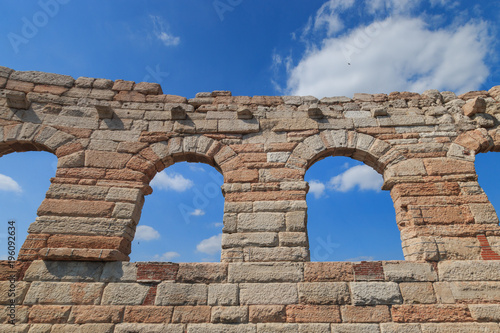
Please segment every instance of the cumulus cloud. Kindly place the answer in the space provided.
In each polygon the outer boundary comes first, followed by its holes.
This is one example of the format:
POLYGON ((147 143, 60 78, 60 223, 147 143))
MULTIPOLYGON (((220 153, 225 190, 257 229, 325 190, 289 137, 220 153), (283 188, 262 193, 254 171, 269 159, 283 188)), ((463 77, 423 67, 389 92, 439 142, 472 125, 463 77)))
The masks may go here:
POLYGON ((162 171, 155 176, 151 183, 151 186, 155 187, 161 190, 171 190, 179 192, 185 191, 193 186, 194 186, 194 182, 189 179, 184 178, 181 174, 174 173, 168 174, 164 171, 162 171))
POLYGON ((175 258, 180 257, 180 254, 174 251, 168 251, 170 252, 166 252, 161 255, 156 254, 153 258, 154 260, 161 261, 170 261, 175 258))
POLYGON ((203 240, 196 246, 197 251, 200 252, 211 255, 215 254, 220 251, 221 251, 221 248, 222 234, 219 234, 203 240))
POLYGON ((374 169, 366 165, 357 165, 348 169, 344 172, 334 177, 332 177, 328 183, 328 187, 333 190, 341 192, 346 192, 353 189, 357 187, 361 190, 371 190, 380 191, 380 189, 383 184, 383 179, 381 175, 377 173, 374 169))
POLYGON ((317 180, 313 180, 309 181, 309 193, 311 193, 313 194, 315 199, 318 199, 325 195, 325 184, 317 180))
POLYGON ((189 214, 192 216, 201 216, 205 215, 205 211, 201 209, 195 209, 194 211, 189 214))
POLYGON ((150 17, 152 21, 154 26, 153 31, 156 37, 166 46, 177 46, 180 42, 180 37, 177 37, 170 33, 167 28, 167 25, 161 17, 151 15, 150 17))
MULTIPOLYGON (((433 16, 424 12, 415 16, 416 11, 423 7, 438 7, 448 10, 457 7, 455 2, 448 0, 419 0, 410 2, 399 0, 331 0, 324 3, 303 29, 301 41, 305 42, 306 50, 300 59, 286 69, 287 76, 284 93, 294 95, 312 95, 319 98, 323 97, 343 95, 350 96, 357 92, 376 93, 389 93, 393 91, 407 91, 422 92, 428 89, 450 90, 459 93, 477 89, 487 79, 489 72, 486 62, 492 39, 486 22, 476 19, 463 19, 458 9, 448 14, 455 17, 455 21, 445 26, 437 14, 433 16), (361 22, 353 26, 346 23, 361 22)), ((276 60, 280 57, 273 54, 274 64, 280 64, 276 60)), ((274 83, 277 88, 281 85, 274 83)))
POLYGON ((138 240, 148 241, 158 239, 160 238, 160 233, 152 227, 145 225, 140 225, 136 228, 136 232, 135 239, 138 240))
POLYGON ((21 187, 15 180, 8 176, 1 174, 0 175, 0 191, 5 191, 10 192, 19 193, 23 192, 21 187))

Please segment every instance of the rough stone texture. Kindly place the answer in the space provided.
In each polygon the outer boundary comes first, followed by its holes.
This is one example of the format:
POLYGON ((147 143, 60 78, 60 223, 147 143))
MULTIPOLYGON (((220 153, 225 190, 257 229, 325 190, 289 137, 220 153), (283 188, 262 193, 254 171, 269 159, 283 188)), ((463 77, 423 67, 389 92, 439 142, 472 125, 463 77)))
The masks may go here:
MULTIPOLYGON (((500 111, 500 87, 459 95, 429 89, 423 93, 359 94, 350 97, 330 97, 319 100, 310 96, 233 96, 227 91, 200 93, 193 99, 164 94, 159 84, 72 77, 38 72, 19 72, 0 66, 0 156, 14 152, 46 150, 59 156, 57 171, 21 251, 14 275, 17 279, 16 296, 8 297, 11 286, 6 262, 1 262, 1 303, 17 302, 15 331, 46 332, 470 332, 498 332, 500 293, 500 228, 495 210, 476 181, 475 154, 500 150, 499 124, 495 119, 500 111), (305 172, 314 162, 329 156, 349 156, 368 165, 384 175, 383 190, 390 190, 406 262, 311 263, 308 245, 305 172), (222 191, 225 198, 221 264, 125 263, 140 217, 145 195, 152 193, 150 182, 159 171, 179 161, 210 163, 225 177, 222 191)), ((5 305, 0 312, 0 331, 5 331, 10 309, 5 305)))

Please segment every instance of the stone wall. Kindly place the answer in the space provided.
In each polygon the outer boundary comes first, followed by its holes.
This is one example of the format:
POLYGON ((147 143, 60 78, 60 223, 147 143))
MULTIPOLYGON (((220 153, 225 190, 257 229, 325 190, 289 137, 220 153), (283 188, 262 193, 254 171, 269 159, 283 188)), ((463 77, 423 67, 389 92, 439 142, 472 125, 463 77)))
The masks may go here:
MULTIPOLYGON (((500 150, 500 87, 460 95, 430 89, 422 94, 403 92, 317 99, 309 96, 233 96, 227 91, 200 93, 193 99, 163 94, 159 84, 72 77, 38 72, 19 72, 0 66, 0 155, 42 149, 58 156, 58 169, 19 255, 16 272, 18 297, 17 326, 3 329, 26 332, 367 332, 499 332, 500 276, 500 229, 496 212, 478 183, 474 166, 475 154, 500 150), (329 156, 349 156, 374 168, 385 177, 383 189, 391 191, 406 262, 309 263, 305 172, 314 162, 329 156), (222 191, 225 198, 221 264, 127 263, 145 196, 152 192, 149 183, 158 172, 179 161, 208 163, 224 175, 222 191)), ((2 303, 6 305, 9 269, 2 269, 2 303)))
MULTIPOLYGON (((397 261, 350 263, 346 262, 294 263, 184 263, 73 262, 36 261, 18 270, 22 281, 17 284, 17 325, 0 324, 0 332, 53 332, 132 333, 141 332, 204 333, 235 332, 274 333, 315 333, 338 332, 366 333, 421 332, 500 332, 500 261, 443 261, 437 264, 397 261)), ((5 292, 10 282, 0 282, 1 303, 6 304, 5 292)), ((0 316, 1 323, 7 323, 7 306, 0 316)))

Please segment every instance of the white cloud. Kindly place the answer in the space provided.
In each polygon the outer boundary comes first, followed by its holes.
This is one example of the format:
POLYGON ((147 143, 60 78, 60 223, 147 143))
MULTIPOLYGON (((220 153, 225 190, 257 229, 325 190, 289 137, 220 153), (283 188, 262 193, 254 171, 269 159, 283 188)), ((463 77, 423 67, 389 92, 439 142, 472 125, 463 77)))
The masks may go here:
POLYGON ((194 164, 190 163, 189 168, 191 171, 196 172, 205 172, 205 169, 202 167, 196 164, 194 164))
MULTIPOLYGON (((378 93, 389 93, 393 91, 407 91, 422 92, 428 89, 450 90, 459 93, 478 89, 490 74, 485 62, 492 45, 493 39, 489 32, 488 23, 472 17, 468 11, 461 11, 454 0, 417 0, 413 1, 399 0, 330 0, 325 2, 303 28, 300 40, 305 43, 306 51, 296 63, 289 62, 285 87, 279 83, 285 81, 277 79, 276 70, 271 82, 280 93, 294 95, 312 95, 320 98, 341 95, 352 96, 355 92, 378 93), (445 23, 444 17, 451 17, 451 23, 445 23), (421 8, 433 8, 432 14, 421 8)), ((284 66, 284 62, 279 63, 280 57, 273 54, 274 68, 278 65, 284 66)))
POLYGON ((225 225, 221 222, 215 222, 211 225, 216 228, 220 228, 224 226, 225 225))
MULTIPOLYGON (((344 28, 344 24, 339 14, 343 10, 350 8, 354 5, 355 0, 330 0, 322 5, 316 14, 316 17, 314 21, 314 29, 318 30, 326 26, 327 36, 331 36, 336 33, 340 31, 344 28)), ((310 29, 309 22, 307 27, 306 25, 305 32, 306 32, 310 29)))
POLYGON ((215 254, 220 251, 221 251, 221 248, 222 234, 219 234, 203 240, 196 246, 197 251, 211 255, 215 254))
POLYGON ((325 190, 325 184, 324 184, 317 180, 311 180, 309 183, 309 193, 311 193, 313 194, 315 199, 318 199, 325 195, 325 190))
POLYGON ((8 176, 1 174, 0 175, 0 191, 5 191, 19 193, 23 192, 21 187, 15 180, 8 176))
POLYGON ((156 37, 166 46, 177 46, 180 42, 180 37, 177 37, 172 34, 168 32, 167 25, 161 17, 151 15, 150 17, 153 22, 154 27, 153 31, 156 37))
POLYGON ((183 192, 190 188, 195 184, 189 179, 184 178, 181 174, 174 173, 168 174, 164 171, 162 171, 155 176, 151 183, 151 186, 155 187, 161 190, 171 190, 179 192, 183 192))
POLYGON ((486 23, 469 23, 454 29, 442 29, 432 30, 422 18, 405 19, 400 17, 373 23, 365 27, 359 27, 340 37, 324 39, 320 47, 310 49, 292 70, 287 82, 287 89, 293 95, 312 95, 319 97, 343 95, 352 96, 355 92, 378 93, 388 93, 394 91, 410 91, 421 92, 428 89, 450 90, 459 93, 476 89, 488 77, 489 71, 484 61, 488 51, 489 41, 486 23))
POLYGON ((170 252, 166 252, 161 255, 156 254, 153 258, 154 260, 163 261, 170 261, 175 258, 180 257, 180 254, 176 252, 172 251, 168 251, 170 252))
POLYGON ((328 187, 333 190, 341 192, 346 192, 353 189, 357 186, 360 190, 371 190, 380 191, 380 189, 383 184, 383 179, 381 175, 377 173, 374 169, 366 165, 357 165, 351 168, 350 168, 341 174, 331 178, 328 183, 328 187))
POLYGON ((204 211, 201 209, 195 209, 194 211, 189 214, 192 216, 201 216, 205 215, 205 211, 204 211))
POLYGON ((136 228, 136 232, 135 239, 138 240, 148 241, 158 239, 160 238, 160 234, 158 231, 151 227, 146 225, 140 225, 136 228))

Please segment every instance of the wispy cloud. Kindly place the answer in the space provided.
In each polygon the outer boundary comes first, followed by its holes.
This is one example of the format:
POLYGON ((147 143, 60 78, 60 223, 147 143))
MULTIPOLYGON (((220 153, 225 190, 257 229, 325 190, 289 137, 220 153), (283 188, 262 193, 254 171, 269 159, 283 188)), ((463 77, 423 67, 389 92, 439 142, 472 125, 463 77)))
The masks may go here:
POLYGON ((213 255, 222 250, 221 249, 222 234, 219 234, 203 240, 196 246, 197 251, 200 252, 211 255, 213 255))
POLYGON ((211 224, 212 227, 219 228, 223 227, 225 225, 221 222, 215 222, 211 224))
POLYGON ((155 254, 157 255, 153 256, 153 259, 159 261, 171 261, 172 259, 180 257, 180 255, 178 252, 172 251, 168 251, 170 252, 166 252, 161 255, 155 254))
POLYGON ((334 177, 332 177, 328 183, 328 188, 337 191, 342 192, 346 192, 353 189, 357 187, 361 190, 371 190, 380 191, 380 189, 383 184, 383 179, 381 175, 377 173, 374 169, 366 165, 357 165, 348 169, 344 172, 334 177))
POLYGON ((135 239, 138 240, 148 241, 158 239, 160 238, 160 233, 152 227, 145 225, 139 225, 136 230, 135 239))
POLYGON ((1 174, 0 175, 0 191, 5 191, 10 192, 19 193, 23 192, 21 187, 15 180, 8 176, 1 174))
POLYGON ((205 215, 205 211, 201 209, 195 209, 194 211, 189 214, 192 216, 201 216, 205 215))
POLYGON ((311 193, 313 194, 315 199, 318 199, 324 196, 325 194, 325 184, 317 180, 312 180, 310 181, 309 182, 309 193, 311 193))
POLYGON ((164 20, 159 16, 150 15, 150 17, 153 23, 153 32, 156 37, 166 46, 177 46, 180 42, 180 37, 175 36, 169 32, 168 26, 164 20))
POLYGON ((181 174, 174 173, 168 174, 164 171, 162 171, 155 176, 151 183, 151 186, 155 187, 161 190, 171 190, 179 192, 182 192, 194 186, 194 184, 192 180, 184 178, 181 174))

